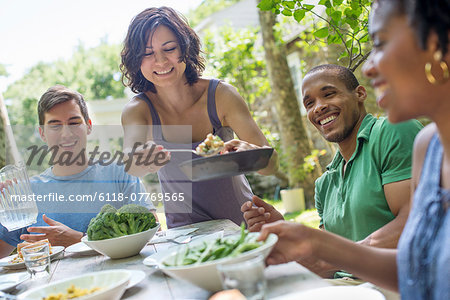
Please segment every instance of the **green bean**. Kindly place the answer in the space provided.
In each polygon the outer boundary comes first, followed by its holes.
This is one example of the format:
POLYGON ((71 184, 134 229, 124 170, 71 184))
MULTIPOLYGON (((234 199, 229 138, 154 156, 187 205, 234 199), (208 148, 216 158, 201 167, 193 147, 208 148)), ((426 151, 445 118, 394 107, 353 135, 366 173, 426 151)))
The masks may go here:
POLYGON ((177 265, 183 265, 184 263, 184 258, 186 257, 188 250, 189 252, 189 247, 185 247, 181 250, 183 251, 178 252, 176 257, 175 261, 177 265))
POLYGON ((195 264, 199 264, 205 261, 206 261, 206 259, 215 243, 210 243, 200 256, 195 264))
POLYGON ((261 245, 257 243, 246 243, 238 246, 234 251, 229 254, 229 256, 233 257, 237 256, 242 253, 245 252, 255 249, 261 245))
POLYGON ((248 233, 245 229, 245 225, 243 222, 241 225, 241 235, 239 240, 238 243, 239 244, 243 243, 245 239, 248 234, 248 233))
POLYGON ((235 257, 243 253, 257 248, 264 243, 256 240, 257 236, 250 236, 244 225, 242 225, 239 237, 228 238, 230 237, 219 238, 213 241, 207 242, 191 247, 187 246, 181 249, 173 258, 169 259, 164 262, 166 266, 197 265, 207 261, 211 261, 227 257, 235 257))
POLYGON ((221 245, 219 246, 215 249, 214 250, 211 256, 212 257, 215 259, 222 257, 222 256, 224 252, 227 248, 225 245, 221 245))

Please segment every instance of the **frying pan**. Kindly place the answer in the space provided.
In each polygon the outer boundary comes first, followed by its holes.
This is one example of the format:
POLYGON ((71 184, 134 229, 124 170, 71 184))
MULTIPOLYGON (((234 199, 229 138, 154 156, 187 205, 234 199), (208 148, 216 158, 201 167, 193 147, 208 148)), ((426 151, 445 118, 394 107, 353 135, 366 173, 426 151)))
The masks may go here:
POLYGON ((262 148, 258 149, 255 149, 237 152, 233 152, 209 157, 203 157, 183 162, 179 166, 185 175, 193 182, 213 179, 233 176, 257 171, 266 167, 273 152, 273 148, 262 148))

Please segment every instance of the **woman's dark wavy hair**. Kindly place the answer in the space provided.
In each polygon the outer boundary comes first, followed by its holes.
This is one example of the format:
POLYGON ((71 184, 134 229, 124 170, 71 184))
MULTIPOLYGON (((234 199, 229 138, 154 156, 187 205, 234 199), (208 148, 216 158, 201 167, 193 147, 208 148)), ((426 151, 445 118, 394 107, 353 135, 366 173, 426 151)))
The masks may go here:
POLYGON ((448 48, 448 32, 450 29, 450 0, 379 0, 377 2, 394 4, 394 14, 406 15, 410 23, 414 29, 422 49, 426 49, 426 45, 429 35, 432 30, 435 31, 438 36, 439 41, 439 45, 443 55, 447 54, 448 48))
POLYGON ((121 53, 121 60, 120 69, 123 75, 122 80, 123 84, 130 87, 133 92, 137 93, 150 91, 156 93, 156 89, 153 83, 147 80, 143 75, 140 69, 142 60, 144 55, 149 36, 158 26, 163 25, 169 28, 176 35, 181 51, 180 62, 184 62, 186 65, 185 75, 187 79, 187 83, 191 85, 197 82, 205 68, 204 60, 200 55, 200 39, 194 31, 189 25, 185 17, 179 14, 171 8, 167 7, 147 8, 132 19, 121 53), (125 77, 127 81, 125 84, 125 77))
POLYGON ((411 23, 416 30, 417 36, 423 49, 426 49, 426 43, 431 30, 435 31, 438 36, 439 41, 439 45, 443 55, 447 54, 449 41, 448 36, 450 28, 450 0, 404 0, 407 14, 411 23))

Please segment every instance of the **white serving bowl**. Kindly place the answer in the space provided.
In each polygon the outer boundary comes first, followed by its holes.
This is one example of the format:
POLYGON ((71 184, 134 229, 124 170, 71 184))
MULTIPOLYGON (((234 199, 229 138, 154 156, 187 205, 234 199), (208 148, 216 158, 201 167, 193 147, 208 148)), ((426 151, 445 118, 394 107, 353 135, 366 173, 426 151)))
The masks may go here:
POLYGON ((18 299, 36 300, 40 300, 52 294, 63 293, 63 294, 67 293, 67 289, 72 285, 81 289, 88 289, 98 287, 102 289, 90 294, 82 297, 83 300, 93 299, 98 300, 116 300, 120 299, 124 292, 130 279, 130 273, 126 270, 108 270, 104 271, 94 272, 66 279, 43 286, 32 289, 23 293, 18 296, 18 299))
MULTIPOLYGON (((260 255, 267 257, 278 239, 277 235, 271 233, 264 244, 257 248, 247 252, 245 252, 236 257, 218 259, 218 260, 204 262, 198 265, 191 265, 171 267, 163 265, 165 261, 169 260, 176 255, 178 251, 182 251, 185 245, 181 245, 173 248, 173 251, 158 262, 158 266, 163 272, 172 277, 181 280, 187 281, 204 289, 214 292, 222 290, 222 286, 220 276, 217 270, 217 265, 222 264, 238 263, 260 255)), ((197 241, 190 242, 189 246, 194 246, 205 241, 206 240, 197 241)), ((240 234, 229 236, 232 238, 238 238, 240 234)), ((249 235, 259 235, 259 233, 249 233, 249 235)), ((210 240, 215 240, 218 238, 213 236, 210 240)))
POLYGON ((90 247, 100 253, 113 259, 123 258, 139 254, 139 253, 144 247, 147 243, 155 234, 161 225, 157 222, 157 226, 146 231, 141 232, 136 234, 128 235, 110 239, 94 241, 89 241, 87 236, 85 236, 80 240, 90 247))

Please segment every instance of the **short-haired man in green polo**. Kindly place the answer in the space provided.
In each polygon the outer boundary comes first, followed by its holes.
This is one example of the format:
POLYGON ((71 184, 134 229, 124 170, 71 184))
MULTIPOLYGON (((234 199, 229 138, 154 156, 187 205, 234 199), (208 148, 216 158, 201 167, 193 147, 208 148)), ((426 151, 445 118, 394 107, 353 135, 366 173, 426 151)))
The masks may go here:
MULTIPOLYGON (((412 153, 414 138, 423 126, 415 120, 395 125, 388 123, 387 118, 377 118, 366 112, 364 104, 367 95, 364 87, 359 84, 357 79, 349 69, 335 65, 321 65, 310 70, 304 77, 302 86, 303 102, 309 120, 319 131, 327 141, 336 143, 339 150, 323 175, 317 179, 315 189, 315 202, 320 218, 320 228, 338 234, 346 238, 371 246, 387 248, 395 248, 408 216, 409 210, 412 153)), ((263 224, 283 219, 282 215, 271 206, 255 196, 252 203, 247 201, 242 207, 250 231, 259 231, 263 224)), ((323 277, 331 277, 337 269, 323 262, 301 262, 323 277)))

